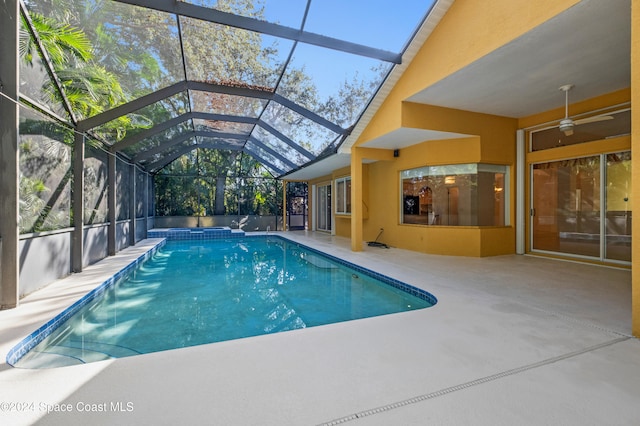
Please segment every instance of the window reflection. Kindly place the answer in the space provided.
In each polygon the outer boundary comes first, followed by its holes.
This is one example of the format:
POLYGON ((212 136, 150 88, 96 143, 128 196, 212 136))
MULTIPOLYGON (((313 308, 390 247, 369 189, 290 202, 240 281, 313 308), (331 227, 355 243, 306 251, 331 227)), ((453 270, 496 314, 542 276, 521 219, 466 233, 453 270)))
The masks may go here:
POLYGON ((631 153, 629 151, 537 164, 533 165, 533 249, 622 261, 631 261, 631 153), (604 173, 604 180, 600 179, 604 173))
POLYGON ((351 214, 351 177, 345 177, 336 180, 336 212, 340 214, 351 214))
POLYGON ((507 203, 505 202, 508 167, 482 164, 462 164, 464 165, 432 166, 402 171, 402 223, 407 224, 457 226, 506 226, 506 213, 507 203))
POLYGON ((632 217, 630 197, 632 187, 631 172, 631 151, 607 154, 606 159, 606 244, 605 251, 607 259, 626 261, 631 261, 631 221, 632 217))
POLYGON ((570 135, 565 135, 557 126, 537 131, 531 133, 531 151, 536 151, 583 143, 598 140, 631 134, 631 115, 630 110, 626 110, 605 115, 611 119, 578 125, 574 128, 574 132, 570 135))
POLYGON ((533 202, 534 214, 533 219, 534 249, 571 253, 580 255, 600 257, 600 212, 601 208, 600 187, 600 155, 552 162, 534 165, 533 176, 534 193, 533 202))

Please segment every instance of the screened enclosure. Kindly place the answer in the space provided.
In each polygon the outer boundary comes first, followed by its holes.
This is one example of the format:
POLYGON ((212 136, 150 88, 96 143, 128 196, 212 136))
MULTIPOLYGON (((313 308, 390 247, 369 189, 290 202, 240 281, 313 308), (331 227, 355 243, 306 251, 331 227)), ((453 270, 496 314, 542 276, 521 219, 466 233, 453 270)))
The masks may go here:
POLYGON ((116 189, 116 221, 145 217, 186 217, 235 216, 235 226, 240 226, 241 216, 282 216, 283 193, 278 179, 340 146, 393 66, 401 62, 402 52, 429 10, 430 2, 406 1, 401 12, 378 13, 384 2, 216 0, 181 1, 159 0, 105 1, 67 0, 20 1, 21 29, 19 38, 21 121, 21 233, 60 229, 70 226, 74 208, 71 195, 73 145, 80 136, 84 145, 84 224, 93 225, 109 221, 108 190, 112 183, 116 189), (115 173, 108 171, 108 156, 115 156, 115 173), (380 38, 380 29, 392 26, 394 31, 380 38), (129 189, 134 183, 138 189, 133 200, 129 189))
POLYGON ((410 1, 390 10, 384 1, 290 0, 9 0, 2 17, 2 53, 6 58, 15 53, 17 70, 2 71, 2 110, 6 117, 17 115, 17 185, 20 270, 30 284, 20 287, 23 294, 145 238, 150 228, 226 226, 247 231, 261 230, 304 229, 307 218, 307 189, 304 182, 287 182, 287 174, 335 152, 354 127, 394 66, 401 64, 403 53, 434 2, 410 1), (30 268, 41 263, 49 258, 46 272, 39 267, 30 268))

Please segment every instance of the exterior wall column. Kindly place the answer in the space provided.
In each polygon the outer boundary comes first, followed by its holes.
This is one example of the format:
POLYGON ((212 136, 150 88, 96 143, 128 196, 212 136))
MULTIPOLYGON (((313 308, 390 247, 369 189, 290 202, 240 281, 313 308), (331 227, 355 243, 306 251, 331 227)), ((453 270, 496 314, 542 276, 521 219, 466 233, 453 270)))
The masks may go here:
POLYGON ((19 127, 19 107, 18 103, 19 81, 18 37, 20 17, 19 12, 19 2, 15 0, 5 0, 0 15, 0 70, 0 214, 0 309, 15 308, 19 302, 19 229, 18 225, 19 209, 19 152, 18 147, 19 127))
POLYGON ((149 175, 146 171, 142 173, 144 178, 143 180, 144 184, 143 189, 143 209, 144 227, 142 239, 146 239, 149 235, 147 234, 149 227, 148 219, 149 201, 149 175))
POLYGON ((287 223, 288 218, 287 211, 287 186, 288 182, 287 181, 283 181, 283 231, 287 231, 288 230, 287 223))
POLYGON ((136 243, 136 224, 137 202, 137 183, 136 168, 134 164, 130 164, 130 185, 129 197, 130 201, 129 206, 130 225, 129 230, 129 240, 130 246, 134 246, 136 243))
POLYGON ((84 168, 85 152, 84 135, 76 131, 75 135, 73 155, 73 224, 74 230, 72 244, 72 270, 80 273, 83 269, 84 247, 84 168))
MULTIPOLYGON (((631 94, 632 116, 631 128, 632 158, 632 183, 633 181, 631 204, 632 210, 636 215, 640 210, 640 0, 632 0, 631 25, 631 94)), ((632 332, 634 336, 640 337, 640 221, 637 217, 632 223, 632 332)))
POLYGON ((351 247, 352 251, 362 251, 363 247, 363 200, 362 196, 363 192, 363 178, 362 155, 361 149, 357 147, 352 147, 351 152, 351 247))
POLYGON ((518 129, 516 136, 516 197, 516 254, 525 254, 526 250, 525 243, 526 239, 525 234, 527 227, 526 221, 529 216, 525 210, 525 196, 526 192, 525 188, 526 176, 526 140, 524 130, 518 129))
POLYGON ((116 244, 117 216, 116 202, 117 180, 116 167, 117 159, 116 154, 110 153, 108 157, 108 217, 109 221, 108 230, 108 254, 112 256, 116 254, 117 249, 116 244))

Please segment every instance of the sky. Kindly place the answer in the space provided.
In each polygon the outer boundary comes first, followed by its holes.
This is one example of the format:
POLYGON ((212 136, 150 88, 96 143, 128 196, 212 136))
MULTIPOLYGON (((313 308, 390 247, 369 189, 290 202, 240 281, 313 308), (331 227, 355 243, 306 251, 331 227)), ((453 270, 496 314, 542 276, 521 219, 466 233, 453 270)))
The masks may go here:
MULTIPOLYGON (((323 35, 395 53, 401 53, 435 0, 402 0, 398 1, 380 0, 311 0, 310 7, 304 31, 323 35)), ((379 65, 379 61, 357 56, 299 44, 294 56, 294 64, 298 69, 305 63, 305 73, 313 78, 322 100, 326 99, 328 95, 336 94, 342 82, 351 80, 355 77, 367 79, 374 78, 370 68, 379 65)), ((258 7, 264 6, 265 19, 269 22, 300 29, 308 0, 253 0, 258 7)), ((218 0, 182 0, 206 7, 216 7, 218 0)), ((279 44, 281 58, 286 58, 290 43, 282 39, 279 44)), ((273 38, 268 38, 263 41, 267 44, 272 43, 273 38)))
MULTIPOLYGON (((433 0, 404 0, 398 3, 382 0, 312 0, 304 31, 311 32, 397 53, 401 53, 410 38, 433 3, 433 0)), ((321 95, 336 92, 341 82, 352 79, 357 69, 360 77, 366 77, 378 62, 372 59, 330 51, 308 46, 300 46, 296 51, 294 62, 298 67, 302 63, 306 64, 305 71, 312 76, 318 87, 321 95)), ((291 27, 299 28, 308 0, 265 0, 265 14, 268 21, 291 27)))
MULTIPOLYGON (((414 31, 427 10, 433 2, 432 0, 406 0, 396 3, 385 0, 312 0, 309 13, 305 27, 305 31, 316 33, 395 52, 399 52, 410 35, 414 31)), ((283 25, 297 27, 301 21, 306 6, 307 0, 265 0, 265 10, 266 18, 270 21, 277 21, 283 25)))

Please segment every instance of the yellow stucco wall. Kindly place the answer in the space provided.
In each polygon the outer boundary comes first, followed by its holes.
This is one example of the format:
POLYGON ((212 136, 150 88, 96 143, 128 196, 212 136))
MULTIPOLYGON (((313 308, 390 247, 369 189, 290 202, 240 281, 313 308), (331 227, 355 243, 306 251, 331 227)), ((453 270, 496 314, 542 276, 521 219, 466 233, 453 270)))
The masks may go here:
MULTIPOLYGON (((366 185, 363 172, 363 191, 369 191, 369 219, 362 219, 361 230, 352 221, 350 230, 360 231, 364 240, 373 240, 383 227, 382 242, 407 249, 432 253, 480 256, 514 251, 514 227, 486 228, 462 227, 431 227, 399 224, 399 170, 430 164, 448 164, 455 159, 459 162, 474 162, 507 163, 513 166, 515 144, 507 144, 508 137, 494 136, 496 131, 514 134, 513 128, 526 128, 561 118, 565 114, 561 108, 533 116, 520 118, 515 125, 506 123, 494 128, 486 128, 460 119, 465 113, 425 106, 410 105, 406 99, 497 49, 576 4, 581 0, 488 0, 482 1, 456 0, 403 74, 354 145, 356 151, 360 145, 404 126, 465 133, 476 136, 464 140, 458 139, 426 142, 410 148, 404 148, 397 159, 376 162, 370 165, 366 185)), ((640 0, 632 0, 631 67, 631 87, 605 96, 571 105, 572 115, 628 101, 635 105, 640 105, 640 0)), ((633 333, 640 338, 640 268, 640 241, 636 237, 633 241, 632 268, 632 291, 633 333)), ((558 150, 528 154, 527 161, 538 161, 545 156, 565 155, 578 156, 602 149, 603 141, 558 150)), ((640 109, 632 112, 632 136, 607 141, 608 148, 631 146, 632 151, 640 151, 640 109)), ((631 210, 640 211, 640 185, 634 185, 632 191, 631 210)), ((633 181, 640 182, 640 154, 632 157, 633 181)), ((640 221, 633 221, 633 234, 640 235, 640 221)), ((516 167, 512 167, 512 188, 514 196, 516 167)), ((512 225, 514 207, 512 203, 512 225)), ((504 118, 495 118, 496 122, 504 118)))
MULTIPOLYGON (((497 227, 408 225, 400 223, 400 171, 430 165, 442 165, 485 162, 513 166, 515 156, 514 152, 515 120, 507 119, 501 124, 509 129, 501 140, 497 138, 491 140, 491 144, 495 149, 482 150, 483 140, 478 136, 445 140, 429 141, 400 150, 399 156, 391 161, 379 161, 369 165, 369 189, 370 211, 369 218, 363 221, 363 236, 365 241, 375 240, 380 230, 384 229, 380 241, 392 246, 410 250, 434 254, 470 256, 485 256, 511 253, 515 252, 515 232, 513 226, 497 227)), ((482 118, 476 124, 477 133, 487 133, 489 126, 495 130, 499 116, 494 119, 482 114, 477 114, 484 117, 470 117, 469 113, 449 110, 452 114, 459 113, 472 120, 482 118)), ((511 183, 512 193, 515 186, 511 183)), ((417 126, 417 120, 411 124, 417 126)))
MULTIPOLYGON (((335 203, 332 207, 333 216, 332 221, 333 233, 338 236, 350 238, 351 234, 351 215, 335 214, 335 203)), ((335 170, 330 174, 308 181, 308 186, 310 191, 313 185, 321 185, 332 184, 332 191, 335 191, 335 180, 344 177, 351 175, 350 167, 347 167, 335 170)), ((367 220, 369 211, 369 187, 368 183, 369 173, 369 168, 367 164, 363 164, 363 176, 365 183, 362 196, 363 204, 363 217, 367 220)), ((311 218, 315 213, 312 197, 310 192, 309 200, 309 223, 311 226, 311 218)), ((332 202, 335 202, 336 196, 332 193, 332 202)))
POLYGON ((400 127, 403 117, 401 109, 404 101, 412 95, 472 63, 492 51, 513 40, 579 2, 579 0, 490 0, 478 1, 456 0, 429 37, 362 134, 357 143, 375 138, 400 127))
MULTIPOLYGON (((358 147, 370 140, 403 127, 462 133, 475 136, 464 142, 459 140, 431 141, 409 148, 402 149, 399 158, 391 161, 380 161, 370 166, 369 187, 370 192, 369 219, 362 219, 362 228, 358 228, 357 221, 351 221, 351 235, 368 240, 375 238, 381 228, 385 229, 385 242, 398 247, 433 253, 479 256, 515 252, 515 236, 513 226, 501 228, 455 227, 431 227, 399 224, 399 170, 434 164, 450 164, 470 162, 482 162, 511 165, 510 224, 515 224, 515 136, 518 120, 407 102, 408 97, 470 64, 490 52, 502 46, 575 4, 579 0, 543 0, 532 2, 525 0, 488 0, 483 2, 459 0, 454 3, 427 40, 354 145, 358 147), (485 25, 489 21, 500 25, 485 25), (459 143, 468 147, 458 148, 459 143)), ((358 250, 358 244, 352 243, 352 248, 358 250)), ((352 157, 358 148, 352 150, 352 157)))

